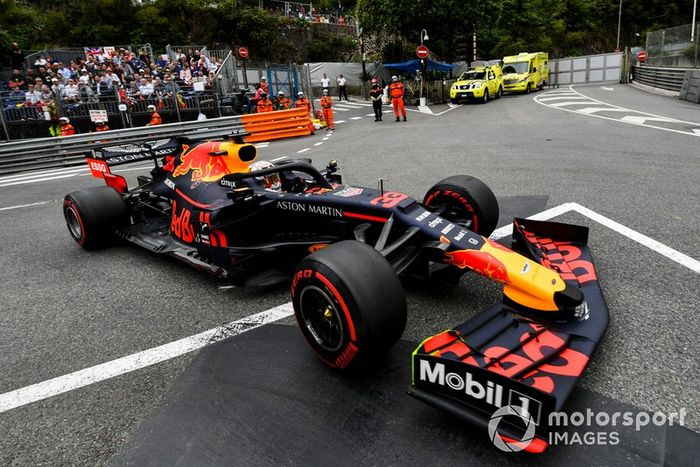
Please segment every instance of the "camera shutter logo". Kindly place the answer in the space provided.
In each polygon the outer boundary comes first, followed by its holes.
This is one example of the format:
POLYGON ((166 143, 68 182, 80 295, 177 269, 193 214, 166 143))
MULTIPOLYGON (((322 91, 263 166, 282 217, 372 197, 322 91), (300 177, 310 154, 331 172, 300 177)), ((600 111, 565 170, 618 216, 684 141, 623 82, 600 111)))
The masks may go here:
POLYGON ((528 412, 521 407, 512 405, 508 405, 500 408, 492 415, 488 425, 488 433, 494 445, 501 450, 507 452, 518 452, 527 448, 532 441, 534 437, 536 427, 533 419, 528 412), (526 424, 526 430, 521 440, 517 440, 505 441, 500 435, 497 430, 499 424, 502 418, 508 415, 514 415, 524 420, 526 424))

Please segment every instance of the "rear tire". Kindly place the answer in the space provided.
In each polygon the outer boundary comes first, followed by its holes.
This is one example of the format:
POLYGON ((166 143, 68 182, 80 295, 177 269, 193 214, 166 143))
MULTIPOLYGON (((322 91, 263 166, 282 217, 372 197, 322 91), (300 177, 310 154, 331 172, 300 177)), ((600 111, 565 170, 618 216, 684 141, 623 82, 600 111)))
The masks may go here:
POLYGON ((345 370, 360 369, 385 352, 396 343, 403 333, 406 323, 406 299, 401 283, 386 259, 370 246, 356 241, 342 241, 309 255, 300 263, 294 276, 291 289, 292 301, 297 322, 306 340, 324 363, 331 367, 345 370))
POLYGON ((526 87, 525 94, 530 94, 531 92, 531 83, 528 82, 527 86, 526 87))
POLYGON ((498 92, 497 94, 497 98, 499 98, 503 97, 503 90, 502 86, 499 86, 498 92))
POLYGON ((485 104, 488 102, 489 98, 489 93, 488 89, 485 89, 484 94, 482 99, 482 103, 485 104))
POLYGON ((127 206, 122 196, 114 188, 107 186, 100 186, 77 191, 64 196, 63 211, 69 232, 73 239, 82 247, 89 250, 93 250, 105 247, 114 242, 114 230, 118 227, 124 225, 127 219, 127 206))
POLYGON ((489 187, 480 180, 474 177, 463 175, 456 175, 444 179, 437 183, 426 193, 423 203, 426 208, 433 211, 438 210, 442 211, 441 217, 463 226, 485 237, 489 236, 496 227, 499 216, 499 207, 495 196, 489 187))
POLYGON ((459 100, 457 99, 452 98, 451 101, 452 104, 458 104, 459 102, 459 100))

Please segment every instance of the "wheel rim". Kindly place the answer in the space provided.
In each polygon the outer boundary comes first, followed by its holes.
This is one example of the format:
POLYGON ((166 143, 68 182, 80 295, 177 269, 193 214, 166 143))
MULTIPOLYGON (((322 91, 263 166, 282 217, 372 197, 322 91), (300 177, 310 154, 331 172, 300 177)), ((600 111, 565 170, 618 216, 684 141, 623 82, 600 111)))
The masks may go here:
POLYGON ((440 216, 450 221, 451 222, 469 230, 474 231, 475 223, 477 217, 475 213, 469 213, 463 205, 457 203, 445 201, 433 206, 428 207, 432 209, 436 209, 440 212, 440 216))
POLYGON ((66 220, 69 231, 74 238, 78 239, 82 238, 82 228, 79 217, 77 213, 72 206, 67 208, 66 207, 65 216, 66 220))
POLYGON ((337 308, 335 304, 325 292, 316 286, 308 286, 302 290, 299 301, 302 320, 309 333, 318 345, 327 352, 334 352, 339 350, 343 344, 344 327, 337 308))
POLYGON ((486 90, 484 94, 484 102, 487 102, 489 98, 488 90, 486 90))

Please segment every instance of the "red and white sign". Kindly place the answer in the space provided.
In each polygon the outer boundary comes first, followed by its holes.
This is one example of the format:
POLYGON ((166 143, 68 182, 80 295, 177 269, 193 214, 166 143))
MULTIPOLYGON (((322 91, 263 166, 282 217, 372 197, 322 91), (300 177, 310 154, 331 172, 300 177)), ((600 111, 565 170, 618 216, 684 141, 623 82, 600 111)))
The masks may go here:
POLYGON ((417 47, 416 51, 416 55, 421 59, 427 58, 429 54, 429 50, 426 46, 421 44, 421 45, 417 47))
POLYGON ((243 59, 247 59, 249 57, 249 53, 247 48, 245 47, 239 47, 238 49, 238 53, 239 57, 243 59))
POLYGON ((648 56, 648 55, 646 51, 639 51, 637 55, 637 59, 641 62, 645 62, 648 56))

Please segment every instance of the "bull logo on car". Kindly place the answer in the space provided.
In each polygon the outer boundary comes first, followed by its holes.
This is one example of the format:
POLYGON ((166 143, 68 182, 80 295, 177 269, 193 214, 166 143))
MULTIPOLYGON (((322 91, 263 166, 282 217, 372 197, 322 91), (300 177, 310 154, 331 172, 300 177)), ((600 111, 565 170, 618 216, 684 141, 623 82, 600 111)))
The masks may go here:
POLYGON ((248 163, 241 161, 237 154, 237 149, 235 144, 230 142, 207 142, 191 147, 183 144, 183 152, 180 158, 180 163, 175 169, 173 173, 173 177, 183 176, 189 174, 192 182, 215 182, 221 179, 225 175, 238 172, 244 172, 249 170, 248 163), (228 155, 222 155, 222 153, 228 153, 228 155))
POLYGON ((467 268, 495 281, 506 284, 510 283, 506 266, 498 259, 489 253, 473 250, 459 250, 445 253, 446 262, 455 266, 461 269, 467 268))

